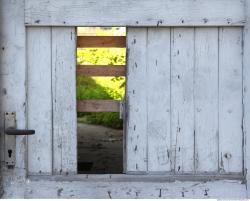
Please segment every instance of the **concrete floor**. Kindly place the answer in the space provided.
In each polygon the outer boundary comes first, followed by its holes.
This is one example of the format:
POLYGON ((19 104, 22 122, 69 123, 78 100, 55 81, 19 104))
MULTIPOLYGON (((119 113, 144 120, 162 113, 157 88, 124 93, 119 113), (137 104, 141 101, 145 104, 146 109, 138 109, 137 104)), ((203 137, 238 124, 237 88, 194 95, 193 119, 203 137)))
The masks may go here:
POLYGON ((111 173, 113 174, 118 173, 122 173, 123 167, 123 131, 105 127, 98 125, 93 125, 78 123, 78 173, 81 174, 92 174, 90 173, 96 174, 111 173))

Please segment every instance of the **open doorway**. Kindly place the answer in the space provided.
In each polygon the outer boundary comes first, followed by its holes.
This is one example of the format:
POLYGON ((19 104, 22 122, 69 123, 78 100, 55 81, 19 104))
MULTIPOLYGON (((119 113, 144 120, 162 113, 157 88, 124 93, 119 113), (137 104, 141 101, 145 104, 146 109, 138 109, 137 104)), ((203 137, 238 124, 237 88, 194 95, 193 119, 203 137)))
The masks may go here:
POLYGON ((123 107, 123 101, 125 93, 126 49, 126 27, 77 27, 77 34, 77 97, 78 141, 78 173, 81 174, 110 174, 123 173, 123 117, 122 113, 123 107))

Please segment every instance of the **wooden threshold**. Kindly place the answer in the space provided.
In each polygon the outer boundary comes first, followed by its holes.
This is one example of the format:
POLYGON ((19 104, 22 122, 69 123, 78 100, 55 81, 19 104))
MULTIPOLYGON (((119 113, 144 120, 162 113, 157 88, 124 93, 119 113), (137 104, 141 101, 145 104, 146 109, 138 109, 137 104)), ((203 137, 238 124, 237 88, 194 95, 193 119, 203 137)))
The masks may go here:
POLYGON ((125 76, 126 74, 126 69, 125 71, 126 66, 124 65, 77 65, 76 72, 77 70, 77 75, 92 76, 125 76))
POLYGON ((77 101, 77 112, 120 112, 120 101, 116 100, 79 100, 81 101, 77 101))
POLYGON ((82 48, 89 48, 94 47, 99 48, 108 47, 125 48, 126 46, 126 36, 78 36, 77 39, 77 47, 82 48))

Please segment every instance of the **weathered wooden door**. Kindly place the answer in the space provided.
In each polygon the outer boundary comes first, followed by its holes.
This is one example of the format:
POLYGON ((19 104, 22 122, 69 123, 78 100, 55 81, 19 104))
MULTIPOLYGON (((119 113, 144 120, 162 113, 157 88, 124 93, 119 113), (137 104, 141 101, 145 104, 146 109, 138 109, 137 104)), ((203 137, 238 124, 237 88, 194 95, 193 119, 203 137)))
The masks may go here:
POLYGON ((76 58, 75 54, 76 44, 76 35, 75 27, 61 28, 41 27, 27 28, 27 65, 28 73, 27 77, 28 87, 27 97, 28 107, 28 127, 36 129, 36 135, 28 137, 28 172, 30 175, 37 174, 47 174, 76 173, 76 103, 75 74, 76 58))
POLYGON ((25 9, 25 22, 27 27, 28 103, 28 127, 36 129, 37 135, 28 138, 28 166, 30 174, 47 174, 76 171, 76 116, 75 103, 75 30, 74 26, 126 26, 128 30, 127 37, 128 56, 127 60, 126 125, 126 162, 125 167, 126 172, 147 173, 206 174, 229 174, 242 176, 244 168, 244 114, 245 103, 244 99, 243 36, 243 29, 245 21, 245 1, 237 0, 185 1, 181 0, 175 1, 128 0, 118 1, 105 0, 101 1, 85 1, 81 0, 69 1, 26 0, 25 9))

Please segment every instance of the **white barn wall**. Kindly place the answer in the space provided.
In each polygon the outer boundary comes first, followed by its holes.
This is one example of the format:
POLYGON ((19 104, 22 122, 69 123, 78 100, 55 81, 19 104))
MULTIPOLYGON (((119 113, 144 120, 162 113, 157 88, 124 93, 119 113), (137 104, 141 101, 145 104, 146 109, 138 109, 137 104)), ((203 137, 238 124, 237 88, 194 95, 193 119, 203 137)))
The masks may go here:
MULTIPOLYGON (((1 139, 3 136, 3 126, 4 112, 16 112, 16 119, 17 127, 21 129, 26 128, 26 69, 25 59, 26 55, 25 53, 26 49, 25 44, 24 10, 24 0, 18 0, 20 1, 12 0, 1 0, 0 3, 0 73, 0 117, 1 139)), ((26 153, 25 149, 26 145, 26 136, 16 136, 16 171, 22 173, 20 174, 25 174, 26 164, 26 153)), ((3 154, 3 141, 1 141, 0 148, 1 154, 3 154)), ((2 160, 4 160, 4 155, 1 156, 2 160)))
POLYGON ((146 52, 147 48, 146 44, 147 40, 147 29, 145 28, 140 29, 136 28, 132 28, 127 30, 127 44, 128 50, 127 57, 128 55, 127 61, 129 68, 127 68, 126 93, 127 99, 126 98, 127 112, 128 116, 126 120, 127 141, 126 142, 126 165, 127 163, 126 171, 147 172, 147 114, 146 85, 147 71, 146 66, 147 56, 146 52))
POLYGON ((28 127, 36 129, 36 134, 28 137, 28 175, 43 175, 76 173, 77 165, 76 161, 77 155, 77 132, 76 125, 77 121, 76 116, 76 73, 75 69, 76 65, 76 36, 74 27, 61 28, 47 27, 29 27, 27 30, 27 44, 28 92, 28 127))
POLYGON ((219 33, 219 55, 220 53, 219 62, 219 158, 220 172, 241 172, 243 169, 243 142, 242 144, 243 136, 242 124, 243 112, 243 104, 242 106, 243 99, 242 92, 243 88, 242 83, 243 53, 242 29, 234 28, 220 28, 219 33))
POLYGON ((194 89, 195 121, 194 137, 195 145, 195 151, 194 155, 195 165, 195 171, 200 172, 218 172, 218 84, 219 80, 218 75, 218 57, 219 59, 218 50, 218 28, 195 28, 195 36, 194 41, 195 41, 194 82, 194 89))
POLYGON ((171 171, 179 174, 184 173, 204 173, 209 172, 225 174, 243 174, 243 152, 242 143, 243 137, 242 126, 242 67, 242 27, 223 28, 207 27, 205 28, 171 28, 171 36, 168 28, 147 28, 128 28, 127 40, 128 50, 127 109, 128 107, 127 132, 127 172, 144 172, 152 173, 156 171, 166 173, 171 171), (139 164, 143 164, 143 168, 138 168, 139 164), (160 162, 164 157, 165 163, 160 162))
POLYGON ((170 140, 170 130, 171 126, 170 117, 170 72, 170 28, 149 28, 147 33, 148 37, 147 44, 147 75, 146 79, 147 97, 147 127, 148 132, 147 141, 148 146, 147 150, 148 154, 148 171, 156 172, 163 171, 171 171, 170 154, 169 149, 171 145, 170 140), (160 52, 155 50, 162 50, 160 52))
POLYGON ((180 174, 186 172, 194 173, 194 125, 194 71, 194 54, 194 28, 176 28, 171 30, 171 96, 171 148, 172 158, 171 163, 172 169, 175 173, 180 174))
POLYGON ((32 27, 27 29, 27 64, 28 74, 27 81, 28 85, 27 89, 28 105, 28 126, 35 129, 36 131, 35 135, 28 137, 28 168, 29 174, 52 174, 52 120, 52 89, 51 85, 52 81, 51 54, 51 28, 47 27, 39 28, 41 27, 32 27))
POLYGON ((52 102, 53 112, 53 153, 52 151, 53 159, 53 174, 75 174, 77 170, 77 125, 76 102, 76 32, 75 27, 58 27, 52 27, 52 50, 51 54, 52 62, 52 96, 53 104, 52 102))
MULTIPOLYGON (((219 69, 218 73, 219 81, 218 88, 219 86, 218 94, 218 130, 219 140, 215 142, 213 137, 214 142, 210 151, 214 152, 216 149, 218 155, 217 166, 222 167, 220 163, 223 161, 223 164, 228 164, 223 166, 223 172, 230 173, 232 177, 235 175, 236 181, 228 181, 224 180, 216 182, 205 182, 203 181, 205 173, 202 176, 203 180, 193 183, 185 182, 181 181, 174 184, 174 185, 167 180, 160 184, 157 179, 153 182, 141 180, 137 183, 131 184, 123 181, 127 179, 121 178, 118 179, 119 183, 113 183, 118 181, 116 180, 109 180, 102 183, 98 183, 99 179, 96 175, 92 176, 96 179, 91 181, 80 178, 80 181, 73 177, 74 181, 67 182, 61 180, 55 181, 49 181, 52 177, 48 177, 45 181, 38 177, 32 181, 28 180, 20 182, 16 178, 17 174, 15 173, 20 171, 25 173, 26 164, 27 158, 25 158, 26 137, 17 137, 17 158, 15 171, 10 173, 4 184, 6 192, 5 197, 14 197, 18 195, 20 197, 47 197, 45 196, 54 197, 85 197, 92 197, 95 195, 111 197, 156 197, 161 195, 163 197, 183 197, 199 198, 203 198, 207 196, 217 198, 245 198, 250 196, 249 185, 250 178, 246 171, 250 169, 249 147, 250 143, 249 136, 249 126, 250 118, 249 114, 250 108, 249 104, 250 100, 248 89, 250 85, 250 72, 248 66, 250 65, 249 58, 250 49, 249 42, 250 38, 249 29, 250 27, 249 22, 250 4, 249 0, 241 1, 226 1, 222 0, 217 2, 216 5, 223 3, 226 7, 219 6, 214 9, 215 13, 212 14, 220 13, 222 15, 214 15, 219 18, 207 19, 201 19, 195 15, 190 16, 194 18, 187 20, 189 21, 184 20, 185 23, 171 19, 173 21, 164 21, 162 22, 156 19, 145 21, 145 16, 139 24, 134 21, 121 21, 120 25, 126 25, 140 26, 144 23, 149 26, 166 25, 171 22, 176 26, 183 24, 183 26, 198 25, 208 26, 209 25, 244 25, 245 18, 244 13, 244 8, 246 11, 247 21, 244 31, 244 51, 243 70, 243 74, 241 74, 240 69, 241 46, 240 37, 242 37, 242 27, 232 28, 225 28, 226 31, 222 31, 222 27, 218 29, 218 44, 217 45, 226 51, 228 51, 228 54, 222 54, 222 60, 219 60, 218 64, 219 69), (240 132, 239 127, 240 123, 239 119, 241 114, 243 108, 243 121, 244 137, 240 140, 238 132, 240 132), (238 181, 239 177, 236 175, 231 173, 242 173, 243 167, 246 175, 247 189, 244 182, 238 181), (233 90, 232 92, 238 99, 231 99, 230 93, 231 94, 230 88, 224 86, 233 85, 234 92, 233 90), (228 8, 232 8, 232 15, 230 20, 224 17, 227 12, 229 11, 228 8), (243 105, 238 103, 241 102, 242 90, 240 94, 240 82, 243 82, 243 105), (231 155, 231 157, 221 159, 220 155, 224 156, 228 151, 231 155), (227 136, 227 132, 231 132, 229 142, 222 136, 227 136), (230 127, 225 126, 228 121, 234 121, 234 123, 229 125, 230 127), (234 77, 234 82, 227 83, 230 77, 234 77), (227 112, 233 108, 238 108, 237 110, 233 110, 229 113, 227 112), (226 106, 226 107, 220 107, 220 103, 226 106), (227 191, 233 187, 234 191, 227 191), (233 62, 227 63, 230 58, 233 62), (232 143, 238 143, 234 147, 232 143), (245 158, 243 158, 243 151, 245 154, 245 158), (219 78, 223 78, 221 83, 219 78), (246 146, 242 147, 243 142, 246 146), (235 49, 231 49, 232 45, 235 49), (243 80, 239 79, 243 76, 243 80), (223 95, 219 93, 223 91, 223 95), (225 13, 220 11, 225 10, 225 13), (230 57, 227 55, 233 55, 230 57), (220 120, 220 119, 222 119, 222 124, 220 120), (223 142, 224 139, 227 142, 223 142), (224 70, 228 68, 229 70, 224 70), (233 162, 228 162, 229 160, 233 162)), ((29 162, 29 167, 34 168, 32 173, 39 174, 52 174, 53 170, 53 166, 52 142, 49 141, 52 137, 53 130, 51 125, 52 119, 49 117, 54 110, 51 105, 51 111, 47 110, 46 117, 50 118, 45 120, 49 122, 47 132, 42 129, 41 126, 31 119, 32 115, 37 109, 43 119, 44 115, 44 111, 39 106, 43 104, 32 103, 27 109, 32 113, 29 113, 26 120, 26 109, 27 105, 26 98, 26 93, 28 93, 28 104, 32 99, 32 93, 29 93, 29 89, 33 90, 32 87, 42 87, 35 83, 35 80, 30 80, 34 85, 29 85, 29 84, 30 72, 32 76, 31 68, 25 68, 25 53, 26 49, 24 19, 24 1, 10 0, 12 1, 2 0, 1 2, 0 37, 1 35, 0 41, 1 49, 0 60, 1 72, 0 76, 1 80, 1 103, 0 107, 1 115, 6 111, 13 111, 17 112, 17 124, 18 128, 25 128, 27 124, 29 129, 38 129, 38 135, 36 135, 37 141, 34 140, 35 143, 39 142, 45 149, 45 145, 48 141, 48 156, 41 159, 47 162, 41 166, 43 170, 41 173, 37 167, 41 162, 37 159, 44 153, 38 152, 39 146, 36 150, 33 144, 34 153, 29 152, 30 159, 29 162), (45 133, 48 138, 44 137, 41 133, 45 133), (29 127, 31 126, 36 126, 37 128, 29 127), (28 73, 28 81, 26 78, 28 73), (26 91, 26 87, 28 87, 28 91, 26 91), (36 108, 34 104, 38 105, 36 108), (25 123, 27 119, 28 124, 25 123)), ((153 138, 148 138, 148 125, 144 118, 148 115, 146 110, 139 118, 135 114, 146 108, 150 108, 147 101, 154 98, 154 95, 148 99, 143 98, 148 92, 142 91, 139 93, 143 96, 138 99, 135 99, 135 95, 130 97, 132 101, 127 104, 136 103, 139 101, 140 105, 133 105, 134 109, 135 120, 140 124, 139 130, 141 130, 138 135, 144 139, 142 140, 135 139, 135 135, 129 135, 127 139, 134 142, 134 144, 130 144, 131 147, 127 147, 127 154, 131 154, 130 157, 134 160, 128 161, 128 171, 140 171, 144 173, 150 172, 153 170, 165 170, 168 172, 170 166, 163 164, 166 166, 160 166, 160 164, 152 165, 152 160, 155 156, 153 150, 151 153, 152 148, 155 149, 155 143, 153 142, 148 143, 148 140, 153 138), (136 148, 138 154, 134 158, 134 153, 129 151, 134 151, 137 144, 140 146, 136 148), (151 157, 151 163, 149 163, 149 157, 151 157), (139 159, 139 166, 136 165, 139 159), (143 148, 142 151, 139 149, 143 148)), ((135 90, 145 90, 145 86, 148 86, 147 80, 140 80, 140 85, 136 85, 136 83, 131 82, 131 78, 134 79, 138 76, 144 78, 149 76, 149 64, 153 66, 155 65, 154 58, 157 57, 156 53, 151 49, 152 54, 149 63, 145 62, 145 58, 148 54, 147 50, 135 49, 138 47, 151 47, 155 45, 158 46, 162 45, 159 41, 155 42, 151 40, 149 45, 148 41, 149 35, 151 39, 155 38, 150 36, 147 28, 143 28, 139 30, 136 28, 129 28, 128 41, 130 46, 134 42, 134 38, 138 39, 139 43, 139 46, 132 48, 129 53, 129 64, 130 68, 132 65, 136 68, 135 60, 139 60, 140 66, 146 66, 146 68, 133 69, 137 73, 128 75, 131 84, 129 89, 133 94, 133 87, 139 87, 135 90), (139 39, 139 35, 144 37, 140 38, 139 39), (140 72, 144 74, 136 74, 140 72), (135 53, 133 58, 133 52, 135 53), (136 54, 139 57, 135 57, 136 54)), ((63 26, 63 21, 68 15, 56 17, 59 12, 58 10, 53 11, 53 6, 48 5, 48 1, 41 0, 40 2, 43 6, 36 1, 26 0, 26 11, 26 25, 56 25, 63 26), (49 12, 53 14, 51 18, 48 18, 47 14, 41 16, 41 10, 39 9, 46 7, 47 4, 49 12), (31 10, 28 6, 33 6, 35 12, 30 14, 31 10)), ((173 136, 170 136, 169 140, 165 139, 164 143, 172 142, 172 146, 170 149, 170 155, 171 159, 170 161, 172 169, 176 171, 176 167, 180 167, 181 173, 192 171, 195 171, 195 153, 193 159, 189 157, 191 152, 200 151, 195 149, 195 144, 191 147, 184 143, 184 138, 191 139, 187 136, 182 137, 176 139, 180 140, 178 144, 174 144, 173 136), (179 150, 188 150, 188 161, 182 162, 187 157, 182 153, 177 153, 173 147, 178 147, 179 145, 184 147, 179 150), (177 165, 173 166, 173 161, 182 165, 177 165)), ((53 69, 46 68, 49 71, 46 77, 50 82, 50 84, 46 82, 46 94, 49 93, 53 94, 53 90, 55 90, 52 85, 53 81, 52 70, 56 68, 56 64, 53 69)), ((172 52, 166 47, 163 48, 166 49, 168 55, 172 56, 178 52, 178 43, 192 47, 191 39, 190 39, 186 45, 182 40, 175 43, 177 46, 174 48, 172 43, 166 42, 166 46, 170 44, 176 52, 172 52)), ((187 58, 188 64, 187 69, 193 69, 192 67, 193 61, 189 60, 195 52, 190 51, 190 54, 184 52, 183 57, 187 58)), ((170 59, 171 64, 174 64, 176 71, 182 65, 180 62, 181 58, 177 58, 173 63, 173 58, 170 59)), ((180 82, 170 82, 176 84, 176 86, 170 86, 170 90, 177 88, 179 93, 182 89, 180 82)), ((161 77, 160 82, 164 79, 156 70, 151 73, 152 75, 161 77)), ((68 163, 75 155, 75 151, 70 150, 72 154, 72 158, 65 160, 66 168, 68 163)), ((160 69, 164 71, 169 71, 168 66, 170 65, 166 65, 166 69, 160 62, 160 69)), ((167 122, 169 118, 173 120, 173 116, 168 117, 168 115, 160 114, 167 122)), ((196 34, 192 35, 192 30, 189 30, 187 36, 189 38, 195 37, 196 34)), ((157 91, 151 91, 156 88, 153 87, 146 90, 151 90, 150 93, 157 96, 157 91)), ((51 96, 50 100, 43 100, 47 102, 47 106, 54 101, 52 95, 51 96)), ((49 40, 51 36, 53 28, 46 27, 45 29, 49 29, 50 33, 47 39, 49 40)), ((206 167, 206 163, 210 163, 209 159, 202 165, 202 171, 207 171, 203 167, 206 167)), ((38 71, 38 77, 45 79, 45 75, 38 71)), ((189 107, 186 104, 183 108, 186 110, 191 110, 194 106, 189 107)), ((195 88, 189 83, 192 93, 195 93, 195 88)), ((128 122, 129 129, 134 129, 133 124, 128 122)), ((64 26, 69 26, 70 18, 68 18, 64 26)), ((177 27, 175 32, 170 31, 170 38, 175 35, 171 33, 177 33, 177 27)), ((167 99, 167 95, 163 97, 167 104, 171 105, 167 99)), ((65 151, 62 149, 53 153, 62 153, 65 151)), ((72 23, 84 23, 81 18, 79 22, 73 21, 72 23)), ((166 37, 168 41, 168 36, 159 37, 162 41, 166 37)), ((58 167, 63 167, 62 162, 58 162, 58 167)), ((169 63, 168 58, 161 58, 165 60, 163 61, 169 63)), ((69 47, 71 53, 73 51, 73 45, 69 47)), ((114 175, 107 175, 107 178, 111 179, 114 175)), ((176 75, 178 80, 178 72, 173 75, 171 71, 171 76, 176 75)), ((32 43, 30 47, 38 45, 36 43, 32 43)), ((40 64, 37 64, 40 70, 43 71, 40 64)), ((71 13, 73 17, 77 14, 74 9, 74 14, 71 13)), ((41 55, 46 53, 37 51, 41 55)), ((50 51, 46 54, 54 55, 50 51)), ((71 76, 71 83, 75 79, 71 76)), ((189 180, 195 176, 185 178, 189 180)), ((164 56, 164 51, 159 53, 164 56)), ((188 128, 184 128, 190 131, 193 129, 188 128)), ((85 1, 77 1, 80 4, 85 1)), ((99 6, 99 0, 95 6, 99 6)), ((63 8, 67 10, 67 4, 63 8)), ((173 77, 170 77, 170 80, 174 81, 173 77)), ((184 123, 179 125, 186 125, 184 118, 184 123)), ((3 122, 1 122, 1 128, 3 128, 3 122)), ((33 135, 29 141, 31 144, 33 135)), ((43 27, 37 28, 41 30, 44 29, 43 27)), ((169 130, 173 133, 174 128, 169 130)), ((36 56, 35 51, 31 53, 36 56)), ((195 102, 195 100, 191 100, 190 103, 195 102)), ((99 23, 106 23, 104 20, 99 23)), ((68 1, 68 5, 73 2, 68 1)), ((52 47, 52 42, 48 46, 52 47)), ((200 132, 200 136, 205 133, 200 132)), ((220 177, 220 179, 225 179, 225 177, 220 177)), ((140 1, 137 5, 141 6, 140 1)), ((58 7, 61 9, 63 4, 58 7)), ((61 55, 68 54, 63 52, 61 55)), ((186 34, 183 28, 182 32, 186 34)), ((168 125, 166 125, 166 130, 168 129, 168 125)), ((69 146, 66 142, 66 148, 69 146)), ((74 165, 70 167, 74 168, 76 167, 74 165)), ((176 117, 175 120, 170 122, 176 122, 176 117)), ((31 61, 27 61, 28 65, 31 61)), ((68 103, 72 101, 70 98, 68 103)), ((154 104, 151 108, 155 108, 154 104)), ((86 175, 86 179, 90 176, 86 175)), ((131 181, 131 177, 127 181, 131 181)), ((220 59, 220 52, 218 48, 219 54, 220 59)), ((71 87, 70 92, 73 92, 71 87)), ((212 102, 213 106, 216 103, 212 102)), ((74 164, 74 161, 69 163, 74 164)), ((34 28, 27 28, 32 30, 34 28)), ((3 147, 1 143, 1 150, 3 147)), ((165 104, 164 107, 168 108, 165 104)), ((27 43, 29 40, 27 37, 27 43)), ((75 62, 72 59, 71 62, 75 62)), ((69 72, 74 69, 70 69, 69 72)), ((190 76, 192 75, 188 74, 186 75, 190 76)), ((171 93, 171 99, 173 93, 171 93)), ((177 100, 179 99, 177 94, 177 100)), ((170 107, 170 113, 172 112, 170 107)), ((74 138, 72 142, 74 144, 74 138)), ((169 89, 167 84, 167 89, 169 89)), ((181 105, 181 100, 179 104, 181 105)), ((67 107, 62 106, 67 109, 67 107)), ((157 110, 159 112, 163 111, 157 110)), ((56 167, 55 162, 54 167, 56 167)))

